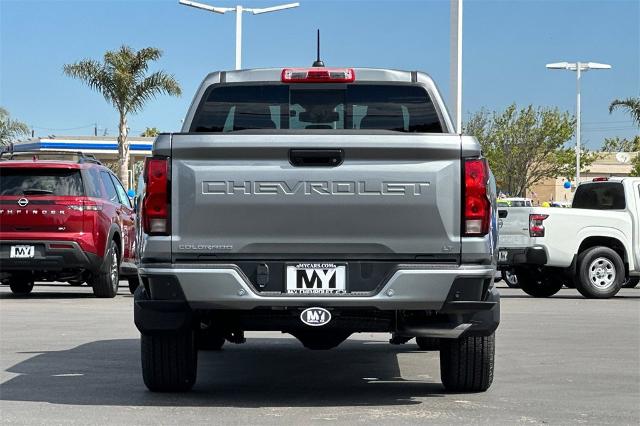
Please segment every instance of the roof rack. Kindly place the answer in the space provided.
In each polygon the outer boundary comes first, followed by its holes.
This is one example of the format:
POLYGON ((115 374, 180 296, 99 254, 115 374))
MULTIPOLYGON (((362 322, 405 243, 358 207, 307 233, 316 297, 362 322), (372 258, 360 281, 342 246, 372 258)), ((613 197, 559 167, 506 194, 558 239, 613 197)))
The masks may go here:
POLYGON ((75 157, 75 160, 79 163, 92 163, 102 165, 102 163, 92 154, 87 154, 80 151, 73 151, 51 150, 44 151, 28 150, 15 150, 13 146, 10 145, 0 152, 0 160, 13 160, 17 156, 33 155, 38 157, 51 155, 60 156, 66 156, 75 157))

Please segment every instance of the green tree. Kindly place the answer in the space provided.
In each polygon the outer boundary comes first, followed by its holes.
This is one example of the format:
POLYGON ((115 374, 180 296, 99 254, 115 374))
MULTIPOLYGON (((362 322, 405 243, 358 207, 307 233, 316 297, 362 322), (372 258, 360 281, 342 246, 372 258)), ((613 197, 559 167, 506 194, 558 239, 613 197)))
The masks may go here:
POLYGON ((632 176, 640 176, 640 134, 631 140, 624 138, 622 139, 618 137, 612 138, 605 138, 602 149, 603 152, 624 152, 635 153, 635 156, 632 161, 632 170, 630 174, 632 176))
POLYGON ((17 120, 11 119, 9 112, 4 108, 0 107, 0 145, 7 145, 21 137, 29 136, 29 127, 24 123, 17 120))
POLYGON ((634 123, 640 127, 640 97, 634 98, 631 97, 626 99, 620 100, 616 99, 612 101, 609 107, 609 111, 610 115, 614 111, 618 109, 623 109, 627 111, 631 118, 634 123))
POLYGON ((155 127, 146 127, 145 131, 141 133, 141 135, 139 136, 146 137, 155 137, 159 135, 160 133, 160 131, 155 127))
MULTIPOLYGON (((465 133, 475 136, 478 140, 495 176, 499 189, 513 196, 523 196, 526 190, 544 179, 562 176, 573 176, 575 172, 575 149, 567 145, 574 133, 575 119, 568 113, 554 109, 530 106, 520 109, 513 103, 502 112, 490 112, 484 109, 472 115, 464 127, 465 133)), ((581 155, 581 167, 588 167, 597 157, 583 148, 581 155)))
POLYGON ((102 94, 106 101, 112 104, 117 110, 119 114, 119 124, 118 147, 119 151, 118 172, 121 180, 128 190, 129 147, 127 142, 128 132, 127 121, 128 115, 140 112, 148 101, 153 99, 160 94, 167 94, 173 96, 181 96, 181 89, 175 78, 171 75, 161 71, 148 74, 149 63, 158 60, 163 53, 158 49, 149 47, 136 51, 124 45, 117 50, 105 52, 102 62, 91 59, 85 59, 73 64, 64 65, 64 73, 71 77, 79 79, 88 85, 92 89, 102 94))

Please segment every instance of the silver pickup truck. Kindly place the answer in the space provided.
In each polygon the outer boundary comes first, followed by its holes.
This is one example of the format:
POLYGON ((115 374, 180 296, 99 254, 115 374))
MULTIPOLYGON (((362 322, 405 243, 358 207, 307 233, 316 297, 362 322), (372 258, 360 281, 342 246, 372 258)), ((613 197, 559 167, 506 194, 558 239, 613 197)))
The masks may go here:
POLYGON ((198 350, 217 350, 227 342, 243 343, 245 330, 271 330, 290 333, 309 349, 331 349, 356 332, 389 332, 393 343, 404 343, 415 337, 421 349, 440 350, 442 383, 450 391, 484 391, 492 384, 494 364, 494 334, 499 322, 499 296, 493 285, 497 259, 497 223, 494 181, 476 139, 455 134, 442 100, 431 78, 424 73, 362 68, 313 68, 262 69, 211 73, 202 83, 186 116, 182 132, 158 136, 145 168, 145 192, 141 208, 143 231, 139 272, 142 284, 135 294, 135 323, 141 334, 143 381, 151 391, 185 391, 195 383, 198 350))

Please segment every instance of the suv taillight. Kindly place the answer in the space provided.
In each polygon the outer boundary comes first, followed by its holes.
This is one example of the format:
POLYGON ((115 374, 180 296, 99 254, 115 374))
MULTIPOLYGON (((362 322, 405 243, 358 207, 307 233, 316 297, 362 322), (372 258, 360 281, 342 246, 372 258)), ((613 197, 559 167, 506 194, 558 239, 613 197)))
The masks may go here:
POLYGON ((489 176, 489 169, 486 159, 469 159, 464 162, 464 190, 463 213, 463 232, 464 236, 483 236, 487 234, 489 230, 491 207, 487 192, 487 187, 489 176))
POLYGON ((144 178, 146 187, 142 210, 142 222, 145 233, 152 235, 169 235, 169 209, 168 184, 169 164, 167 158, 155 157, 146 159, 144 174, 144 178))
POLYGON ((529 214, 529 231, 530 237, 545 237, 545 229, 543 221, 549 217, 549 215, 539 214, 529 214))

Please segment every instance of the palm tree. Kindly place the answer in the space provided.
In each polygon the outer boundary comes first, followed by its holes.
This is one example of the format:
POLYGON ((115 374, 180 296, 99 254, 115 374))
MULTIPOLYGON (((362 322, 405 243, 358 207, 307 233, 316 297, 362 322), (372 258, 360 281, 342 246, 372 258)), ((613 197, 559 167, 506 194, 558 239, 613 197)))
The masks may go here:
POLYGON ((26 124, 19 121, 11 119, 8 111, 0 106, 0 145, 7 145, 22 136, 29 136, 29 128, 26 124))
POLYGON ((640 127, 640 97, 636 98, 630 98, 632 97, 622 100, 614 99, 616 100, 612 101, 609 107, 609 112, 611 113, 618 108, 622 108, 626 110, 631 115, 632 121, 640 127))
POLYGON ((127 190, 129 181, 128 176, 129 157, 127 116, 140 112, 146 103, 160 94, 167 94, 173 96, 181 96, 181 88, 173 76, 161 71, 147 75, 149 62, 156 61, 163 55, 159 49, 149 47, 136 51, 124 45, 115 51, 106 51, 103 62, 90 59, 85 59, 73 64, 64 65, 64 73, 71 77, 80 79, 92 89, 101 93, 107 102, 111 103, 117 110, 119 117, 118 154, 119 152, 118 169, 120 179, 127 190))

